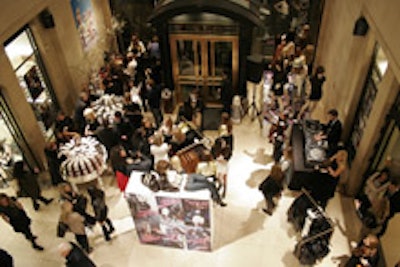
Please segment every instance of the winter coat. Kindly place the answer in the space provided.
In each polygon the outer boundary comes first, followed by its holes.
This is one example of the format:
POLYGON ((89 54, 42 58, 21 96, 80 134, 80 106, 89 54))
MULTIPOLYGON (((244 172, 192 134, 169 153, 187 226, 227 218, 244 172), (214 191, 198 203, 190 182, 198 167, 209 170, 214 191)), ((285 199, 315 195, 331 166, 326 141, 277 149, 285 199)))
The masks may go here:
POLYGON ((0 214, 2 214, 8 218, 10 224, 13 228, 15 232, 25 232, 26 229, 30 227, 31 220, 27 215, 24 210, 17 206, 18 205, 11 204, 7 206, 0 206, 0 214))
POLYGON ((37 181, 36 175, 31 174, 27 172, 23 172, 19 177, 15 177, 18 181, 19 186, 21 193, 22 196, 28 196, 34 199, 36 199, 41 195, 41 191, 39 185, 37 181))
POLYGON ((100 222, 102 222, 106 220, 107 219, 108 209, 104 200, 105 199, 98 198, 96 198, 92 200, 92 204, 95 215, 96 220, 100 222))

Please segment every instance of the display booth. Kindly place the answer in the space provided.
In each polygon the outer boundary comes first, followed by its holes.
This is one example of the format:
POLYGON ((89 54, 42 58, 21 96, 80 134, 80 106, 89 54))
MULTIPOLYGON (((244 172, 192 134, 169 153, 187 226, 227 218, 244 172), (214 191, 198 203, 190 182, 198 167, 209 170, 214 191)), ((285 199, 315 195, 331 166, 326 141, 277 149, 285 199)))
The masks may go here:
POLYGON ((209 191, 204 189, 197 191, 191 192, 184 190, 187 174, 179 174, 174 171, 168 171, 168 181, 180 190, 173 192, 160 191, 154 192, 141 182, 145 178, 144 173, 140 171, 132 171, 129 182, 126 188, 125 195, 130 208, 139 240, 143 244, 149 244, 183 249, 203 251, 211 251, 212 247, 213 230, 212 223, 212 202, 209 191))
POLYGON ((65 157, 65 158, 61 165, 60 170, 65 179, 73 185, 85 183, 97 180, 100 186, 103 186, 102 181, 100 177, 101 175, 107 167, 106 162, 107 156, 107 152, 105 147, 93 137, 77 137, 72 139, 67 143, 60 147, 59 157, 65 157))

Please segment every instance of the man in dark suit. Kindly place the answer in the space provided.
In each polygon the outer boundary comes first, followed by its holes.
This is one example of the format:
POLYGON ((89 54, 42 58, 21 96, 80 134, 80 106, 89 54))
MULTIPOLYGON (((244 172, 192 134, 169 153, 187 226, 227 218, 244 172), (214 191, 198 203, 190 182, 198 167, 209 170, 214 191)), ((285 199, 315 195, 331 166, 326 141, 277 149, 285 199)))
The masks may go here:
POLYGON ((329 157, 333 155, 337 152, 338 148, 338 144, 340 140, 342 133, 342 125, 340 121, 338 119, 338 112, 336 109, 332 109, 328 111, 328 123, 325 125, 323 125, 323 131, 316 136, 316 140, 326 140, 328 143, 328 149, 327 154, 329 157))

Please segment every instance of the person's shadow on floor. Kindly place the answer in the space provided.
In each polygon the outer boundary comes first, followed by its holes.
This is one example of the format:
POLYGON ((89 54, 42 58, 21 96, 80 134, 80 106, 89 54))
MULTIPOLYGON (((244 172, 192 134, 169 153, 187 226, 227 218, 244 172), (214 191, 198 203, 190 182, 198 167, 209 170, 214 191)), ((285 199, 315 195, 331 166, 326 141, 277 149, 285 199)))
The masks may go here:
POLYGON ((246 180, 246 185, 251 188, 258 188, 258 187, 262 182, 268 176, 270 172, 270 170, 264 169, 260 169, 253 171, 250 175, 250 176, 248 180, 246 180))
POLYGON ((258 164, 265 165, 266 165, 273 162, 273 160, 272 155, 266 154, 264 148, 258 148, 254 153, 244 150, 244 154, 245 154, 253 158, 253 162, 258 164))

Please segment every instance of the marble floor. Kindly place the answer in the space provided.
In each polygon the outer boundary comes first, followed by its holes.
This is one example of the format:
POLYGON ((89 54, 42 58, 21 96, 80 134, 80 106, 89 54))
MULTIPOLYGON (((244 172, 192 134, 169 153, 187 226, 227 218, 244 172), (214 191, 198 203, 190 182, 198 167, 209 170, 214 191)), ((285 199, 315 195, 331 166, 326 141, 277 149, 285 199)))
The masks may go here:
MULTIPOLYGON (((228 207, 214 207, 214 250, 210 252, 188 251, 140 244, 125 200, 116 187, 112 177, 103 177, 106 188, 107 202, 110 209, 110 217, 114 222, 117 230, 111 242, 104 242, 99 225, 89 234, 90 242, 94 249, 90 256, 97 265, 103 267, 146 266, 153 267, 168 267, 205 266, 212 267, 271 266, 275 267, 284 266, 301 266, 292 253, 299 236, 287 221, 286 211, 298 193, 285 190, 283 195, 273 216, 266 215, 260 210, 264 205, 263 197, 258 189, 258 185, 268 174, 271 164, 272 147, 267 141, 257 122, 245 117, 242 123, 234 126, 234 153, 230 163, 227 199, 228 207)), ((46 248, 43 252, 34 251, 21 234, 15 234, 4 221, 0 220, 1 241, 0 247, 7 250, 14 258, 16 267, 52 267, 63 266, 64 260, 57 254, 57 245, 63 240, 56 237, 56 226, 59 214, 59 204, 56 200, 48 206, 44 206, 37 212, 33 211, 30 199, 22 198, 20 200, 32 219, 32 227, 34 234, 38 235, 38 242, 46 248)), ((349 240, 356 237, 356 224, 344 217, 353 216, 352 209, 342 207, 349 207, 351 200, 337 194, 329 203, 326 211, 336 224, 331 243, 331 252, 315 266, 329 267, 338 265, 343 258, 350 253, 349 240)), ((57 191, 51 187, 43 190, 45 197, 58 197, 57 191)), ((0 190, 13 194, 13 187, 0 190)), ((68 233, 65 239, 73 240, 73 236, 68 233)), ((216 132, 206 132, 212 137, 216 132)))

